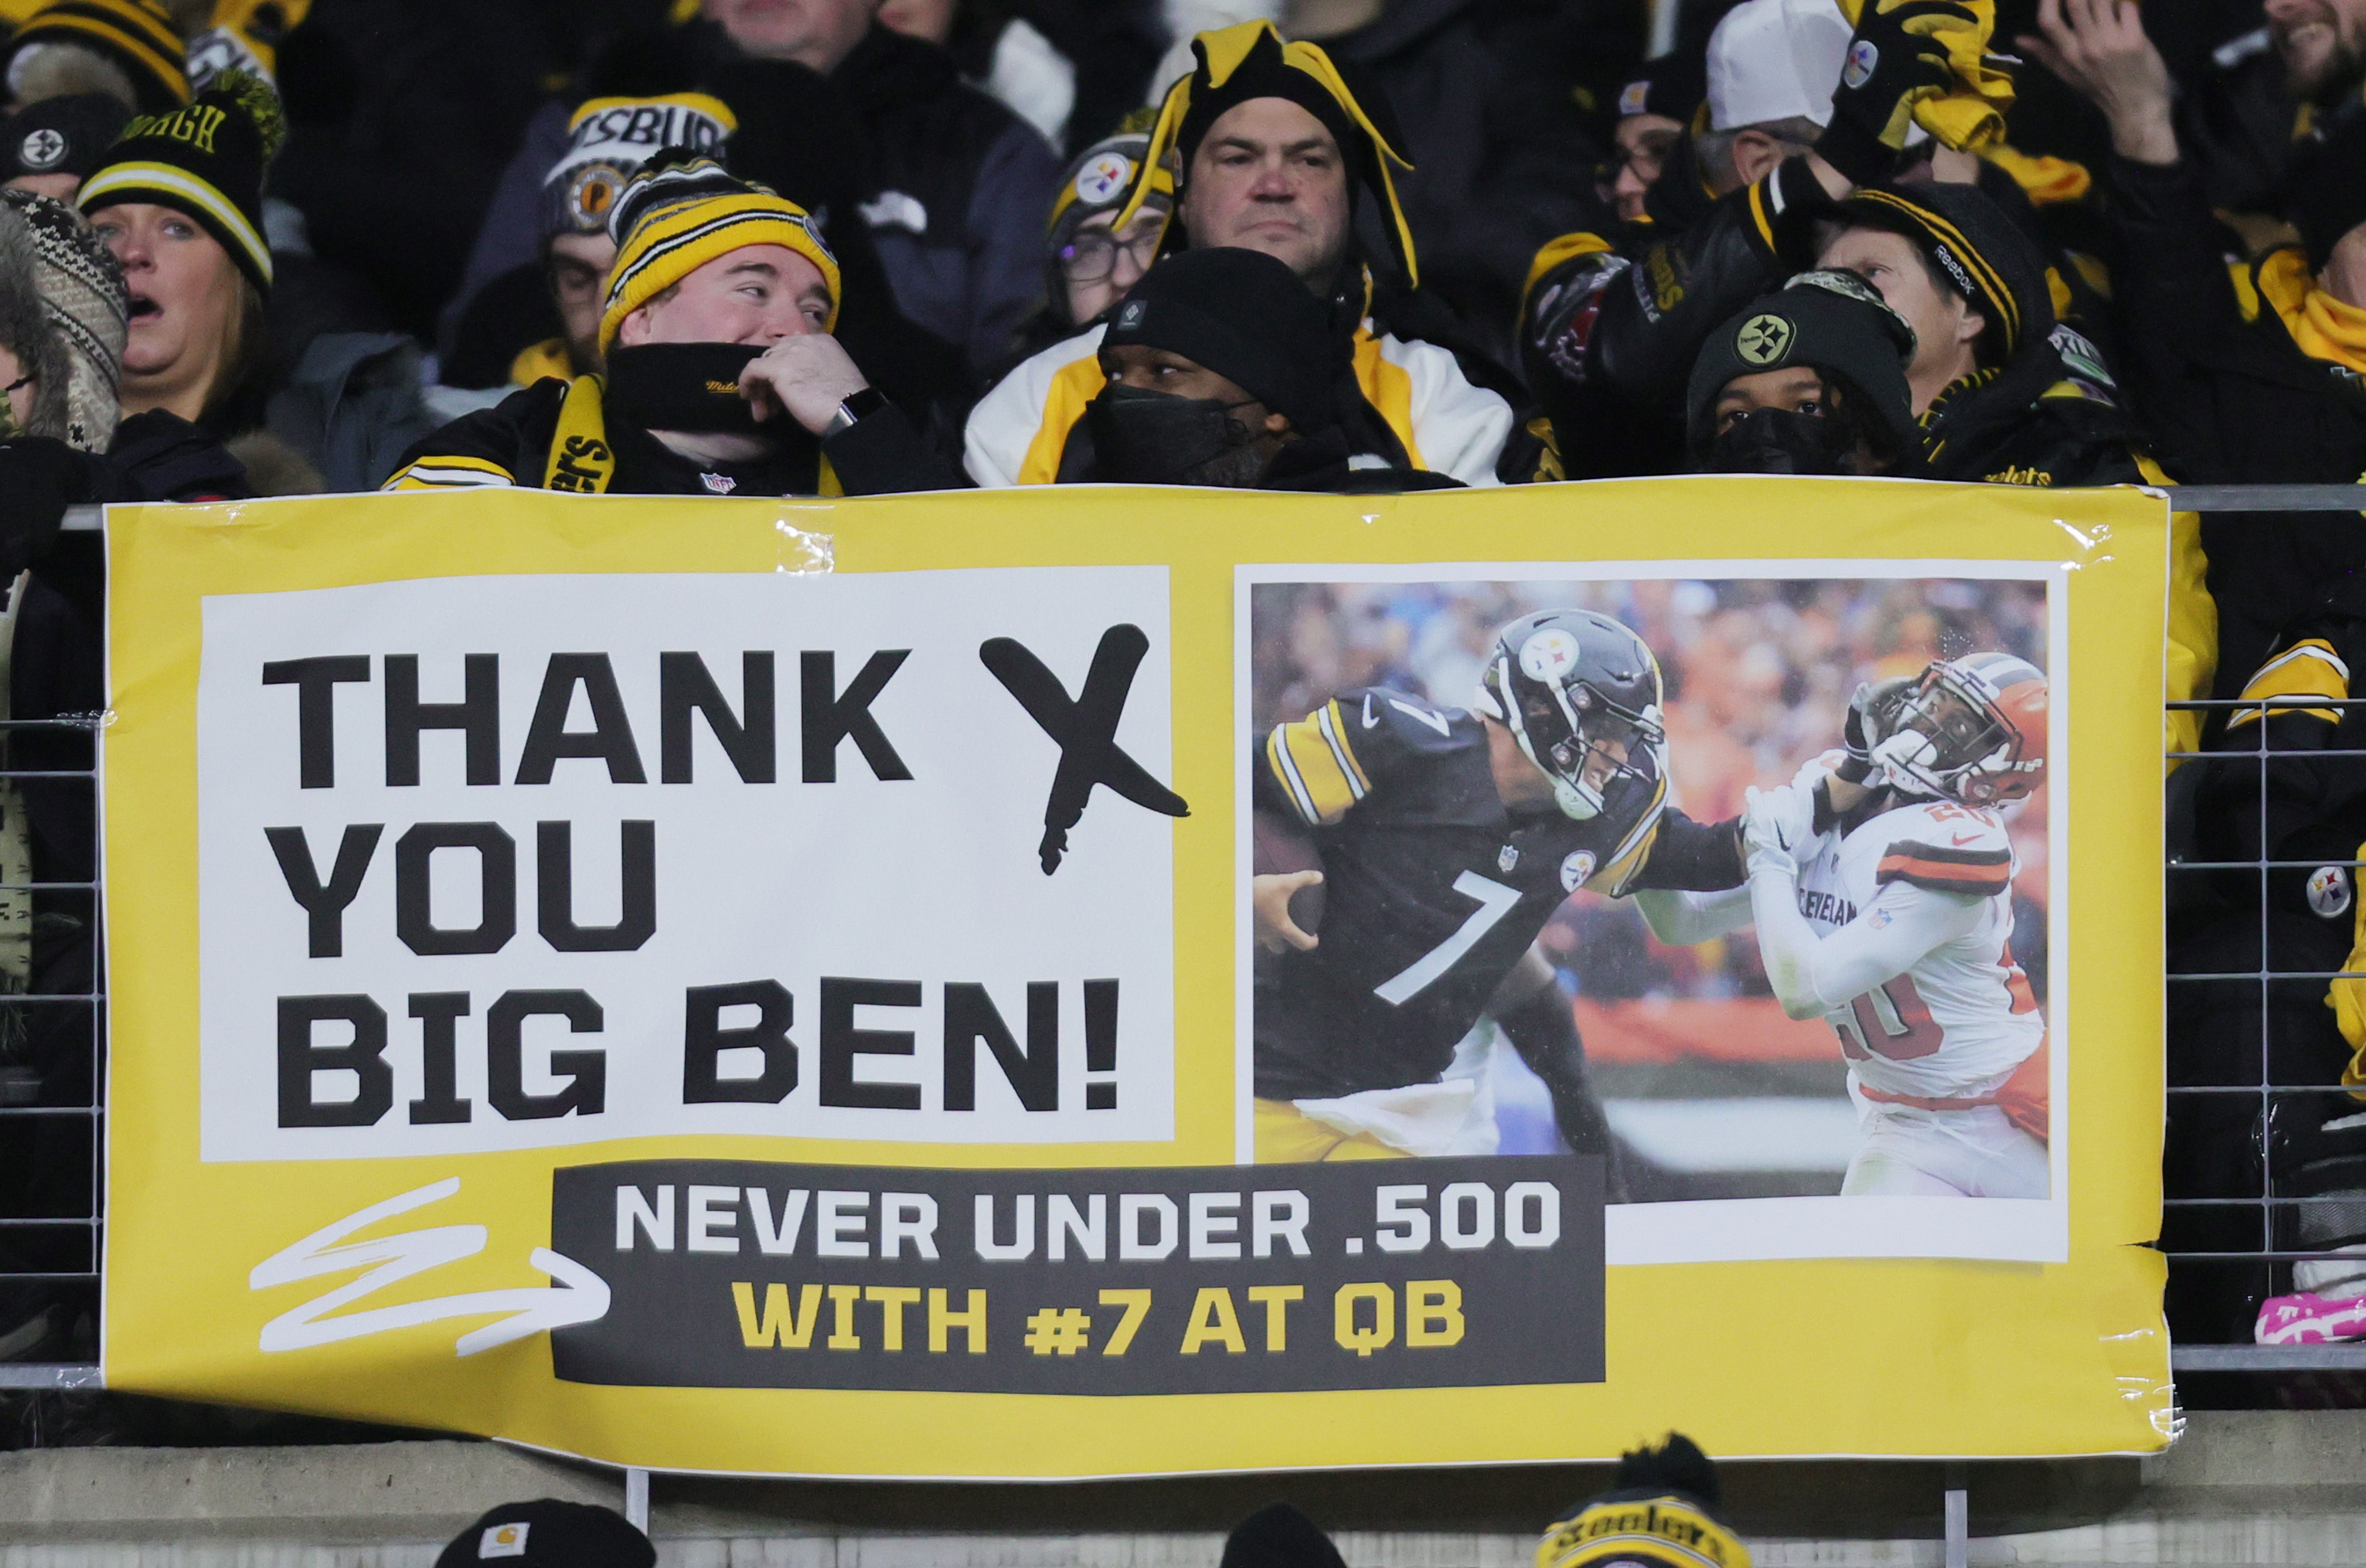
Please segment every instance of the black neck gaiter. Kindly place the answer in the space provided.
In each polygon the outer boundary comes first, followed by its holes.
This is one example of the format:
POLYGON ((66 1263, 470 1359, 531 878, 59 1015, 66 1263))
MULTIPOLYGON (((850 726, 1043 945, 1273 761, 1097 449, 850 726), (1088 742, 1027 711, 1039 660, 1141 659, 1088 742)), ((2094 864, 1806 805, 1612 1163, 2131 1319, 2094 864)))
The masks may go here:
POLYGON ((1853 476, 1853 452, 1842 445, 1851 436, 1843 420, 1783 409, 1759 409, 1744 415, 1717 437, 1702 471, 1713 473, 1782 474, 1831 476, 1853 476))
POLYGON ((765 352, 755 345, 711 343, 663 343, 614 348, 608 355, 606 410, 645 429, 704 433, 775 436, 793 422, 777 416, 760 425, 754 420, 752 405, 739 393, 739 376, 746 364, 765 352))
POLYGON ((1110 383, 1085 409, 1093 443, 1097 478, 1121 483, 1254 487, 1264 459, 1251 448, 1255 434, 1232 414, 1231 407, 1217 399, 1196 399, 1110 383))

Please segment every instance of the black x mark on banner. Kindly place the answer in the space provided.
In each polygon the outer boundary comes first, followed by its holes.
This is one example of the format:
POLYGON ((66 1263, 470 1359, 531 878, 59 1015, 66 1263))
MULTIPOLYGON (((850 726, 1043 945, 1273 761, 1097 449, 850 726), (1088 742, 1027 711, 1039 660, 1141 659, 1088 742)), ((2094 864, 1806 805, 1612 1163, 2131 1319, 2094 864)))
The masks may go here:
POLYGON ((1038 849, 1046 876, 1056 870, 1065 852, 1067 831, 1079 821, 1095 784, 1101 784, 1141 807, 1174 817, 1189 816, 1188 802, 1155 778, 1112 740, 1135 673, 1149 646, 1145 633, 1131 623, 1108 628, 1099 641, 1079 699, 1072 700, 1061 682, 1031 651, 1013 638, 991 638, 979 647, 980 659, 1062 751, 1044 813, 1045 832, 1038 849))

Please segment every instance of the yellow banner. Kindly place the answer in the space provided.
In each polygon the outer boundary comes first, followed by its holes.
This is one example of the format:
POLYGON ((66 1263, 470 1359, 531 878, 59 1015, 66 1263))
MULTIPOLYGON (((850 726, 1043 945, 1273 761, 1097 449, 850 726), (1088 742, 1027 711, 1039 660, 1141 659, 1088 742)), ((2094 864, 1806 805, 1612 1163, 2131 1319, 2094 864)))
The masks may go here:
POLYGON ((111 1388, 480 1433, 620 1464, 708 1473, 986 1478, 1599 1459, 1673 1426, 1719 1455, 2047 1455, 2158 1450, 2172 1409, 2158 1253, 2161 958, 2158 767, 2167 506, 2140 492, 1707 477, 1378 498, 1273 498, 1095 487, 809 503, 468 492, 112 510, 104 854, 111 1051, 104 1372, 111 1388))

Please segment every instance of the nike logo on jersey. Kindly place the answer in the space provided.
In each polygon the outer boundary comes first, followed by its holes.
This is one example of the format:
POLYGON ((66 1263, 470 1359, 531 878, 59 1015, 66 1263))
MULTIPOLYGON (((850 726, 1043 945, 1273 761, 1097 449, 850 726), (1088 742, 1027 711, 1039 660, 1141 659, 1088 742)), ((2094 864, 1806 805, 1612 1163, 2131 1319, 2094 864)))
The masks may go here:
POLYGON ((1367 693, 1362 700, 1361 720, 1362 727, 1368 730, 1375 726, 1378 721, 1371 694, 1367 693))
POLYGON ((1960 847, 1977 841, 1982 834, 1976 833, 1966 834, 1951 834, 1951 844, 1956 847, 1960 847))
POLYGON ((1441 736, 1448 736, 1450 733, 1449 722, 1441 715, 1417 707, 1391 697, 1390 705, 1432 729, 1441 736))

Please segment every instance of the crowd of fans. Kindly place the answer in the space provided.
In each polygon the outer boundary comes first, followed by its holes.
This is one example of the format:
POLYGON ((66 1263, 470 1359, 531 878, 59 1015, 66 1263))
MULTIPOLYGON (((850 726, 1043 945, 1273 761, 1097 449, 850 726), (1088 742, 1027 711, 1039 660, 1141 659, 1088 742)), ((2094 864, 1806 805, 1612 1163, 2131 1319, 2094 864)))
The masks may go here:
MULTIPOLYGON (((20 724, 100 710, 102 577, 89 537, 58 532, 73 503, 515 485, 592 493, 830 496, 1084 480, 1369 493, 1697 471, 1882 476, 2022 485, 2357 482, 2366 472, 2366 0, 0 0, 0 575, 9 719, 20 724)), ((2284 652, 2331 616, 2349 637, 2366 532, 2256 511, 2180 529, 2169 649, 2173 696, 2292 690, 2284 652)), ((34 894, 0 889, 0 989, 41 996, 91 989, 90 869, 89 792, 32 780, 0 801, 0 865, 34 894)), ((12 1127, 0 1200, 13 1215, 92 1213, 88 1126, 12 1127)), ((89 1103, 88 1011, 0 1030, 0 1102, 89 1103)), ((2298 711, 2256 728, 2187 717, 2172 744, 2207 750, 2316 721, 2298 711)), ((16 767, 87 767, 88 735, 24 734, 16 767)), ((2232 931, 2263 912, 2233 893, 2206 912, 2232 931)), ((2366 1006, 2351 1006, 2339 1037, 2366 1047, 2366 1006)))
MULTIPOLYGON (((25 566, 69 503, 516 484, 588 492, 827 496, 1088 480, 1357 493, 1698 471, 1895 476, 2033 486, 2357 480, 2366 462, 2366 2, 2202 0, 2140 17, 2121 0, 498 0, 468 7, 366 0, 0 0, 7 118, 0 128, 0 336, 11 406, 0 454, 10 557, 25 566)), ((2235 549, 2206 528, 2183 536, 2178 668, 2191 691, 2242 681, 2358 552, 2334 530, 2251 524, 2235 549)))

